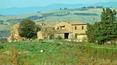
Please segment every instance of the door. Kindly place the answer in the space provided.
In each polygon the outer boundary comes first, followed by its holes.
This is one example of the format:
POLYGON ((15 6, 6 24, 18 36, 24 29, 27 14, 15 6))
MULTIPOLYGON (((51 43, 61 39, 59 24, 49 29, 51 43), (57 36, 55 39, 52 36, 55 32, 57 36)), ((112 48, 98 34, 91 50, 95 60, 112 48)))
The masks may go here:
POLYGON ((69 37, 69 33, 64 33, 64 39, 68 39, 69 37))

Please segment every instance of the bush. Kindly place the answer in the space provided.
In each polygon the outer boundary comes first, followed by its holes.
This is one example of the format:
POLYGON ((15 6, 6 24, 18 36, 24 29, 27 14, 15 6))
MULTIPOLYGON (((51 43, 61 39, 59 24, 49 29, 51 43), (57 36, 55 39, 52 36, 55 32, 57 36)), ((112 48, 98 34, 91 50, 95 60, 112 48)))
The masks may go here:
POLYGON ((5 38, 0 38, 0 43, 6 43, 7 41, 7 39, 5 38))
POLYGON ((60 36, 56 37, 57 40, 61 40, 64 39, 60 36))

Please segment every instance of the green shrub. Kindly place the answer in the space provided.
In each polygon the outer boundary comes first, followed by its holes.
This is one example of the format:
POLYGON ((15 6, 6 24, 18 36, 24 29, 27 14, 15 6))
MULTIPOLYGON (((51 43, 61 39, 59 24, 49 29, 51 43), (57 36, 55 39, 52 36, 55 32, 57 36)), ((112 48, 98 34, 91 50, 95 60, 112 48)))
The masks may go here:
POLYGON ((56 37, 57 40, 61 40, 64 39, 60 36, 56 37))

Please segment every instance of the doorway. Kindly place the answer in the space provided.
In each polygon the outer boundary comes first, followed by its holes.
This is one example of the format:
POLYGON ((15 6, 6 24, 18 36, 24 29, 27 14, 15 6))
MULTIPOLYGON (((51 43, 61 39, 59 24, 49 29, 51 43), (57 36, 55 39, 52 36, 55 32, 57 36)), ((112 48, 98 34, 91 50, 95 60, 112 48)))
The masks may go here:
POLYGON ((69 37, 69 33, 64 33, 64 39, 68 39, 69 37))

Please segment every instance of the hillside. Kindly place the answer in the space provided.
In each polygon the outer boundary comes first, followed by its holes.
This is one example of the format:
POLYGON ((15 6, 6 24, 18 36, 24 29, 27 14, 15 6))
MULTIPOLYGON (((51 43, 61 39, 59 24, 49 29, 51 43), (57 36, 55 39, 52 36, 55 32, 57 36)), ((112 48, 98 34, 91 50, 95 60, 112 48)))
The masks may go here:
MULTIPOLYGON (((5 16, 1 15, 0 18, 0 22, 4 22, 2 21, 6 22, 3 24, 7 24, 5 23, 10 24, 14 24, 20 22, 22 19, 27 18, 28 18, 37 22, 44 22, 51 23, 52 21, 52 23, 56 22, 60 21, 58 22, 63 21, 70 21, 68 22, 76 21, 80 21, 86 23, 92 23, 100 21, 100 16, 102 9, 103 8, 98 7, 100 8, 96 7, 98 8, 90 7, 85 7, 81 8, 75 8, 71 9, 65 8, 61 9, 63 8, 53 10, 41 11, 43 12, 39 11, 31 13, 23 14, 12 16, 5 16)), ((111 8, 116 10, 117 10, 116 8, 111 8)))
POLYGON ((79 8, 77 9, 62 9, 50 10, 42 12, 38 12, 26 14, 14 16, 0 16, 0 20, 4 20, 3 21, 11 23, 21 21, 21 19, 26 18, 28 18, 35 21, 51 21, 47 23, 53 22, 56 21, 54 22, 58 21, 62 21, 70 19, 71 21, 75 21, 74 20, 83 22, 90 23, 98 21, 99 21, 99 17, 102 10, 102 8, 79 8), (90 20, 87 20, 88 19, 90 20), (95 21, 94 20, 95 18, 95 21))
MULTIPOLYGON (((63 8, 53 10, 43 11, 44 12, 38 11, 34 13, 25 14, 21 15, 13 16, 9 16, 1 15, 0 18, 0 32, 2 31, 6 31, 10 30, 10 27, 15 24, 20 22, 21 21, 23 20, 21 19, 27 18, 32 20, 36 22, 37 23, 46 23, 46 24, 50 23, 54 23, 63 21, 72 22, 76 22, 76 23, 80 21, 80 22, 89 23, 99 22, 100 20, 100 16, 102 9, 101 7, 93 8, 95 7, 84 7, 80 8, 75 8, 71 9, 65 8, 61 9, 63 8)), ((116 9, 117 10, 116 8, 113 9, 116 9)))

